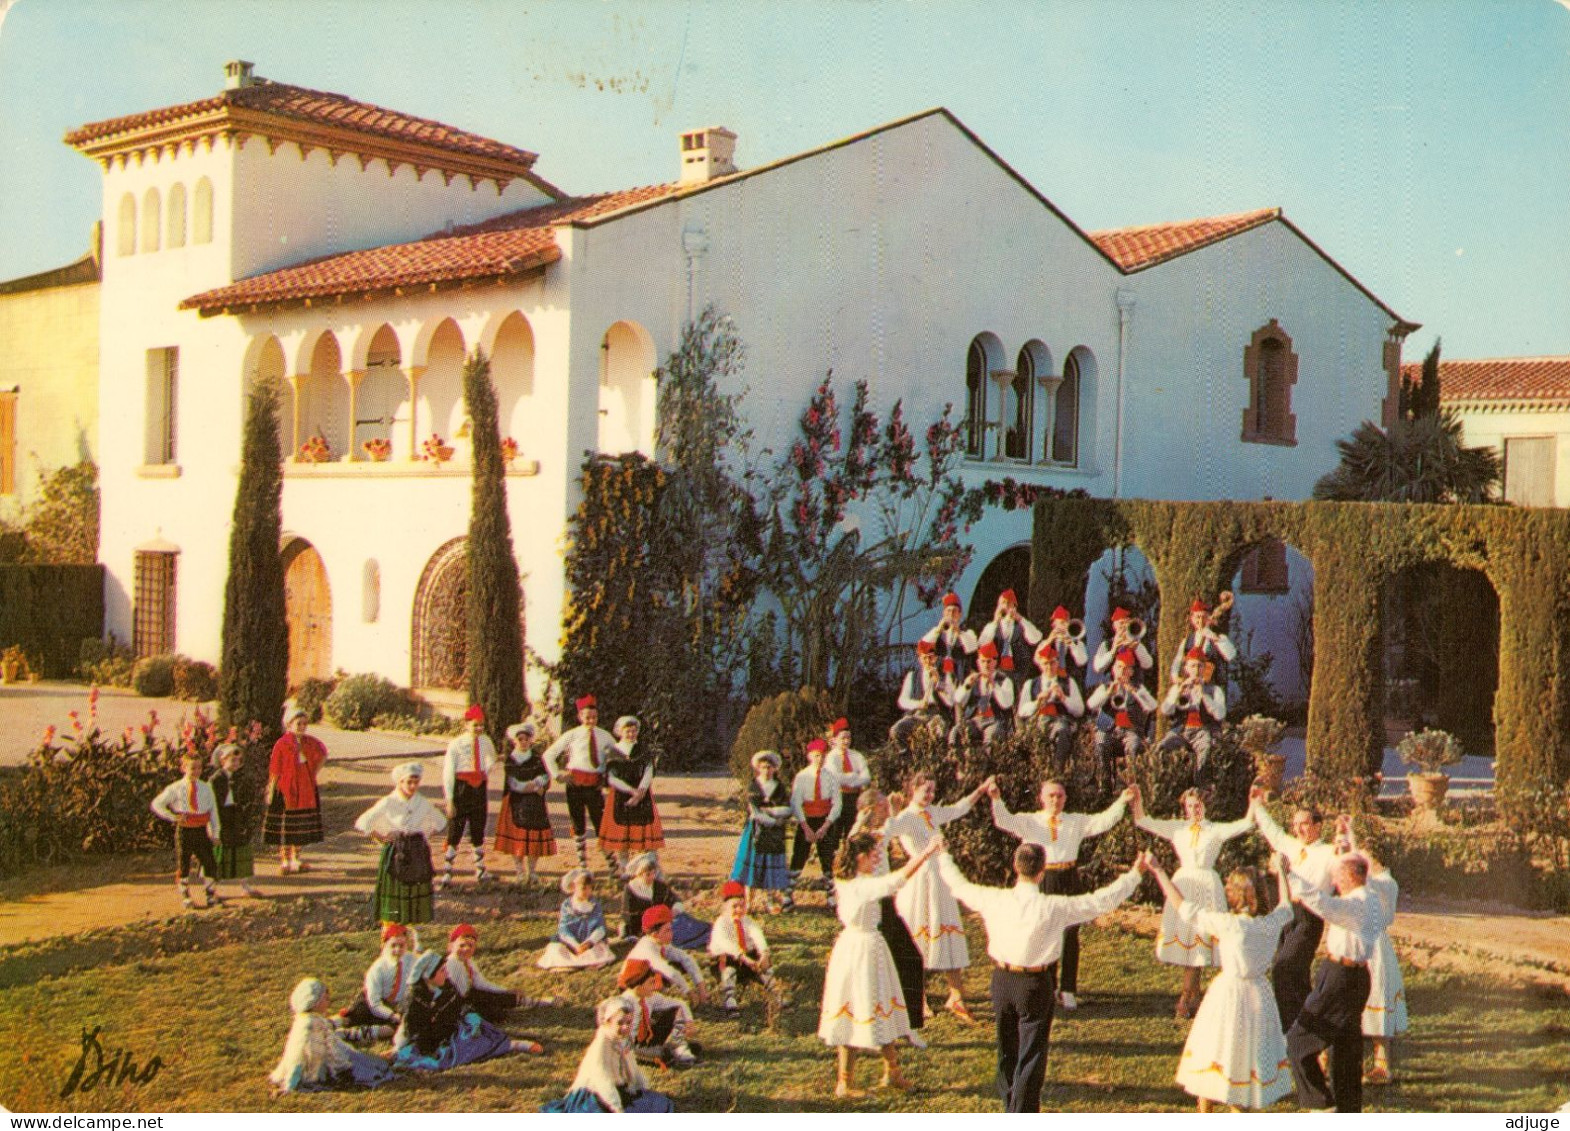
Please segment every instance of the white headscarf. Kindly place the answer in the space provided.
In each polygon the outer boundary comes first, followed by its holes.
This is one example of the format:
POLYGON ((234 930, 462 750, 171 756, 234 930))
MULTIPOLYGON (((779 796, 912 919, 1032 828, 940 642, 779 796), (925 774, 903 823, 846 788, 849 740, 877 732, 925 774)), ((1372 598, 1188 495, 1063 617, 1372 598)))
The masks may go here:
POLYGON ((292 1011, 297 1014, 310 1012, 328 992, 324 983, 316 978, 309 977, 300 981, 291 993, 290 1002, 292 1011))

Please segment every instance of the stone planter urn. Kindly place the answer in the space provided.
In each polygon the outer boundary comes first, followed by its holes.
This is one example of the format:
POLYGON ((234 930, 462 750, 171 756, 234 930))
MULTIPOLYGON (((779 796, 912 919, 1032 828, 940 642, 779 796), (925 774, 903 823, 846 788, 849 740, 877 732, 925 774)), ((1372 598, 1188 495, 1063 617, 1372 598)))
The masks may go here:
POLYGON ((1256 773, 1255 782, 1268 793, 1278 792, 1283 784, 1286 756, 1278 753, 1257 753, 1254 758, 1256 773))
POLYGON ((1448 788, 1449 778, 1441 768, 1460 762, 1464 752, 1458 740, 1447 732, 1435 729, 1428 729, 1420 732, 1409 733, 1397 747, 1398 756, 1408 765, 1416 768, 1408 776, 1409 789, 1417 811, 1437 811, 1442 804, 1448 788))
POLYGON ((1442 773, 1410 773, 1407 778, 1410 793, 1416 809, 1432 811, 1439 809, 1442 805, 1448 789, 1449 777, 1442 773))

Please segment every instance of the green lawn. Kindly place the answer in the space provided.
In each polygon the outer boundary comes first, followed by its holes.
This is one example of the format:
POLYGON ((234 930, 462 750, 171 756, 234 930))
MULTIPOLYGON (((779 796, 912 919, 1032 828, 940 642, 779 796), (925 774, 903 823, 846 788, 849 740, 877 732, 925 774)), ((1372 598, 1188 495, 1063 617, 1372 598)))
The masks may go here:
MULTIPOLYGON (((520 1016, 510 1029, 545 1041, 548 1055, 494 1060, 433 1077, 401 1079, 377 1091, 271 1099, 266 1081, 288 1029, 287 995, 305 974, 324 977, 339 1004, 347 1004, 378 944, 373 931, 310 935, 288 928, 286 908, 218 912, 158 936, 140 935, 104 966, 41 977, 26 968, 59 971, 61 955, 0 954, 10 985, 0 996, 0 1037, 12 1051, 0 1058, 0 1103, 15 1111, 222 1110, 410 1111, 529 1110, 565 1091, 591 1033, 591 1007, 614 988, 611 971, 549 976, 532 965, 555 920, 537 913, 481 924, 481 967, 495 980, 540 994, 565 994, 570 1005, 520 1016), (58 1094, 77 1059, 83 1026, 100 1026, 106 1056, 127 1049, 140 1066, 156 1054, 165 1066, 146 1084, 101 1084, 62 1100, 58 1094)), ((1365 1092, 1369 1111, 1552 1111, 1570 1097, 1570 997, 1476 978, 1407 972, 1414 1029, 1398 1046, 1398 1084, 1365 1092)), ((1055 1024, 1044 1107, 1078 1111, 1188 1111, 1190 1099, 1171 1083, 1187 1025, 1170 1019, 1178 973, 1154 963, 1151 940, 1107 928, 1086 932, 1081 1010, 1055 1024)), ((687 1073, 658 1072, 654 1083, 684 1110, 841 1110, 832 1098, 833 1058, 815 1036, 822 971, 837 924, 819 909, 808 909, 765 922, 792 1002, 776 1032, 762 1032, 761 1005, 751 996, 738 1023, 701 1010, 697 1035, 704 1063, 687 1073)), ((992 1085, 994 1046, 985 1005, 980 1026, 965 1027, 944 1014, 928 1024, 929 1050, 904 1052, 904 1065, 919 1090, 911 1095, 875 1095, 854 1105, 862 1110, 999 1111, 992 1085)), ((972 1001, 984 1003, 987 974, 977 963, 967 981, 972 1001)), ((428 944, 443 943, 449 920, 424 932, 428 944)), ((972 954, 984 958, 979 926, 972 923, 972 954)), ((90 952, 116 953, 99 935, 90 952)), ((871 1063, 862 1065, 863 1085, 876 1077, 871 1063)), ((943 998, 936 978, 929 997, 943 998)))

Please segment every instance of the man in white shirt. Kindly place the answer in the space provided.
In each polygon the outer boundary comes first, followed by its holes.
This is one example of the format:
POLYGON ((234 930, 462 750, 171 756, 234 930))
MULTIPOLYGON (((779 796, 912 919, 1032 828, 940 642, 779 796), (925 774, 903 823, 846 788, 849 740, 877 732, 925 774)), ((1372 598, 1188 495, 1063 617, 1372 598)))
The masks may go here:
MULTIPOLYGON (((564 732, 541 757, 554 782, 566 782, 566 799, 580 867, 588 868, 587 843, 590 835, 597 835, 603 817, 605 774, 610 749, 616 742, 615 737, 597 726, 598 714, 597 701, 593 695, 586 695, 574 701, 580 725, 564 732), (565 769, 558 765, 564 754, 566 758, 565 769)), ((616 863, 606 856, 606 867, 615 875, 616 863)))
MULTIPOLYGON (((806 745, 808 765, 794 777, 790 803, 797 824, 789 867, 790 878, 794 884, 810 856, 816 853, 825 883, 832 884, 834 854, 838 844, 836 829, 842 806, 839 776, 824 763, 829 745, 821 739, 815 739, 806 745)), ((832 885, 829 900, 833 903, 832 885)))
POLYGON ((1370 993, 1369 962, 1378 946, 1380 936, 1394 919, 1394 908, 1368 889, 1369 863, 1364 857, 1355 854, 1338 857, 1330 872, 1336 895, 1326 895, 1291 874, 1292 895, 1324 920, 1326 960, 1319 968, 1314 987, 1285 1036, 1300 1107, 1309 1110, 1362 1111, 1363 1038, 1360 1021, 1370 993), (1329 1081, 1318 1057, 1326 1048, 1331 1052, 1329 1081))
POLYGON ((847 836, 858 815, 858 803, 862 790, 871 784, 872 778, 866 757, 862 752, 852 749, 850 723, 843 716, 830 725, 830 748, 824 764, 840 778, 840 815, 836 818, 834 837, 836 845, 847 836))
POLYGON ((1013 683, 998 672, 998 650, 990 643, 980 647, 976 654, 977 670, 966 677, 954 693, 957 721, 949 736, 950 745, 977 745, 990 746, 1008 736, 1016 703, 1013 683))
POLYGON ((925 726, 935 740, 942 740, 953 722, 954 686, 952 678, 940 669, 935 646, 930 640, 923 639, 916 645, 918 667, 906 672, 897 704, 905 714, 890 728, 890 740, 901 746, 908 746, 918 730, 925 726))
MULTIPOLYGON (((1293 876, 1324 896, 1334 894, 1331 873, 1337 856, 1333 845, 1322 840, 1323 818, 1317 808, 1300 808, 1292 815, 1292 836, 1282 830, 1263 805, 1264 791, 1257 786, 1250 790, 1250 811, 1262 835, 1274 851, 1286 856, 1293 876)), ((1294 902, 1294 921, 1283 931, 1271 973, 1273 989, 1284 1032, 1290 1029, 1310 992, 1313 958, 1325 929, 1322 918, 1303 902, 1294 902)))
POLYGON ((973 655, 979 645, 975 633, 962 626, 963 607, 959 597, 951 592, 945 595, 942 602, 943 608, 939 624, 923 635, 922 640, 932 644, 943 675, 956 683, 962 681, 970 670, 973 655))
POLYGON ((438 890, 445 890, 451 882, 455 859, 466 828, 470 835, 477 885, 487 878, 484 860, 484 846, 488 812, 488 779, 496 761, 494 745, 484 730, 484 713, 480 704, 472 704, 464 714, 465 730, 448 745, 443 763, 443 784, 448 822, 444 860, 444 870, 436 885, 438 890))
POLYGON ((1039 890, 1047 858, 1039 844, 1027 843, 1017 849, 1014 856, 1015 884, 1010 888, 986 888, 968 882, 945 851, 936 860, 941 875, 959 901, 982 915, 988 933, 988 953, 994 964, 991 989, 998 1041, 997 1088, 1008 1112, 1038 1112, 1053 1019, 1057 969, 1065 930, 1109 912, 1130 897, 1141 883, 1138 863, 1116 881, 1090 894, 1070 896, 1046 895, 1039 890))
POLYGON ((977 639, 978 649, 990 645, 996 649, 998 660, 998 671, 1016 689, 1028 674, 1032 655, 1042 639, 1042 632, 1019 612, 1016 592, 1007 588, 999 596, 993 619, 980 632, 977 639))

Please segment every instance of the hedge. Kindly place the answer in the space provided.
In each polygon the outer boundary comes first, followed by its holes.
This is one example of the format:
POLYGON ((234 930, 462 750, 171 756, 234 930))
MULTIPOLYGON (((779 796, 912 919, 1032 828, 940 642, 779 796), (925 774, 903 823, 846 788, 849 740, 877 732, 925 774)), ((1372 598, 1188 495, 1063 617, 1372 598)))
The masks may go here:
POLYGON ((29 656, 39 659, 44 677, 57 679, 70 677, 76 671, 83 639, 104 636, 104 573, 101 565, 34 564, 0 566, 0 648, 19 644, 29 656))
MULTIPOLYGON (((1436 562, 1483 573, 1499 597, 1498 689, 1494 702, 1496 784, 1505 811, 1531 791, 1570 779, 1570 513, 1555 509, 1465 505, 1304 502, 1181 502, 1044 497, 1035 506, 1028 616, 1039 619, 1058 603, 1077 603, 1085 591, 1093 564, 1107 548, 1134 546, 1146 555, 1167 608, 1184 608, 1196 595, 1211 599, 1227 585, 1248 550, 1272 538, 1291 544, 1311 562, 1314 571, 1316 640, 1307 736, 1309 772, 1331 780, 1370 779, 1380 766, 1384 741, 1380 627, 1384 581, 1404 569, 1436 562)), ((1158 629, 1158 653, 1170 657, 1187 627, 1183 617, 1163 617, 1158 629)))

